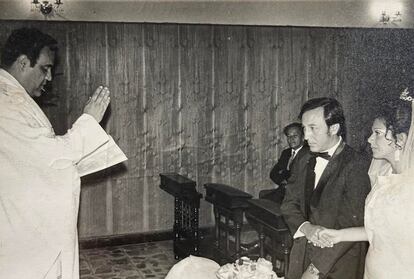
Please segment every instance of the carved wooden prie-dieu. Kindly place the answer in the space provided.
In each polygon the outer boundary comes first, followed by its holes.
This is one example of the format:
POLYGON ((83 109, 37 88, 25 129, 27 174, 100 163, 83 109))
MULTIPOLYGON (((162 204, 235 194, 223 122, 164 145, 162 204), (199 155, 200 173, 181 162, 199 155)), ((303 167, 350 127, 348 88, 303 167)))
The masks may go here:
POLYGON ((206 193, 205 201, 206 200, 214 205, 215 227, 215 247, 220 257, 224 257, 227 261, 233 261, 240 257, 241 250, 240 241, 240 236, 243 223, 243 218, 244 212, 248 206, 247 201, 253 197, 251 195, 236 188, 227 185, 215 183, 205 183, 206 193), (234 248, 230 247, 230 235, 233 235, 235 240, 234 248), (225 242, 225 247, 222 247, 222 242, 225 242))
POLYGON ((174 240, 174 255, 176 259, 183 258, 189 255, 199 255, 199 211, 201 194, 196 191, 196 182, 176 173, 163 173, 165 174, 160 174, 161 180, 160 188, 173 196, 175 200, 174 207, 174 224, 173 228, 174 240))
POLYGON ((271 201, 266 199, 252 199, 248 201, 249 206, 245 213, 246 218, 251 226, 258 232, 259 236, 260 257, 265 257, 267 254, 271 256, 274 269, 279 275, 287 274, 289 261, 290 248, 292 244, 292 238, 280 211, 280 204, 271 201), (266 236, 270 241, 270 243, 266 242, 266 236))

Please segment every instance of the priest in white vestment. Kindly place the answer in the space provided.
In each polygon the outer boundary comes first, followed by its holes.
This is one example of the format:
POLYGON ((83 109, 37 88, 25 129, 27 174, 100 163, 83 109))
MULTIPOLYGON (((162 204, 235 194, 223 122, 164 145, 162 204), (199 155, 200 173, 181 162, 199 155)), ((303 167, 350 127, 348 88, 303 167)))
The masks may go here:
POLYGON ((102 86, 97 89, 85 107, 84 112, 76 121, 64 136, 56 136, 48 119, 32 98, 40 96, 46 83, 52 79, 51 71, 54 63, 56 41, 49 36, 35 29, 22 28, 14 31, 6 43, 1 57, 0 82, 0 278, 15 279, 41 279, 46 278, 79 279, 79 267, 77 229, 77 223, 80 189, 80 176, 102 169, 126 160, 125 156, 109 135, 103 130, 99 124, 109 103, 109 90, 102 86))

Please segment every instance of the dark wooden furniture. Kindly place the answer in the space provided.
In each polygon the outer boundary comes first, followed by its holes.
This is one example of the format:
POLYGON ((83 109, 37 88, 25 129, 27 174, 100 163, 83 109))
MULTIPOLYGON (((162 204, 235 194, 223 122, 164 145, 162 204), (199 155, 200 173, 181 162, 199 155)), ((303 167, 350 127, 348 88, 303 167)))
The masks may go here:
POLYGON ((215 224, 215 247, 220 257, 224 257, 229 263, 240 257, 241 250, 240 243, 240 235, 243 223, 244 210, 248 207, 247 201, 253 197, 250 194, 233 187, 224 184, 212 183, 205 184, 206 192, 205 200, 213 204, 214 208, 215 224), (234 235, 234 241, 233 250, 230 246, 230 237, 234 235), (225 244, 224 250, 222 247, 222 243, 225 244))
POLYGON ((161 179, 160 188, 173 196, 175 200, 174 211, 174 224, 173 228, 174 240, 174 253, 175 259, 183 258, 189 255, 199 255, 199 214, 200 200, 203 196, 196 191, 196 182, 186 177, 176 173, 164 173, 160 175, 161 179))
POLYGON ((289 264, 289 258, 290 248, 292 244, 292 238, 280 211, 280 204, 274 202, 266 199, 252 199, 248 201, 249 207, 246 211, 245 215, 250 225, 258 232, 259 236, 260 257, 264 257, 267 253, 271 255, 273 266, 278 276, 282 276, 287 273, 289 264), (266 245, 266 237, 270 238, 270 245, 266 245))

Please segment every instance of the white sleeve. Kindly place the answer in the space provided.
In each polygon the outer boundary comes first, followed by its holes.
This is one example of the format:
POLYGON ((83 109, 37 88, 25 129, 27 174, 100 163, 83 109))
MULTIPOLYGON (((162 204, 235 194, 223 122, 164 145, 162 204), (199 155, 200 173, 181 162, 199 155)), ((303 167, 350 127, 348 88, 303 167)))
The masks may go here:
POLYGON ((59 153, 59 156, 52 156, 53 160, 49 163, 51 167, 57 169, 65 168, 69 163, 75 165, 85 157, 92 153, 107 142, 109 141, 109 137, 96 120, 91 116, 87 114, 82 114, 64 136, 55 136, 53 140, 54 144, 53 144, 59 153))

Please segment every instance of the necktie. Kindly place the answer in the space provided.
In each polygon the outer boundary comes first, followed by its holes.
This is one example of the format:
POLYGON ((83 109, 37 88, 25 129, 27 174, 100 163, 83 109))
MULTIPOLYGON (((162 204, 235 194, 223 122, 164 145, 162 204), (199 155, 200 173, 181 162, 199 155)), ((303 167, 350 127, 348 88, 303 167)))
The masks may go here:
POLYGON ((295 150, 292 149, 292 152, 290 157, 288 161, 287 168, 287 170, 290 170, 291 169, 291 165, 295 157, 295 150))

